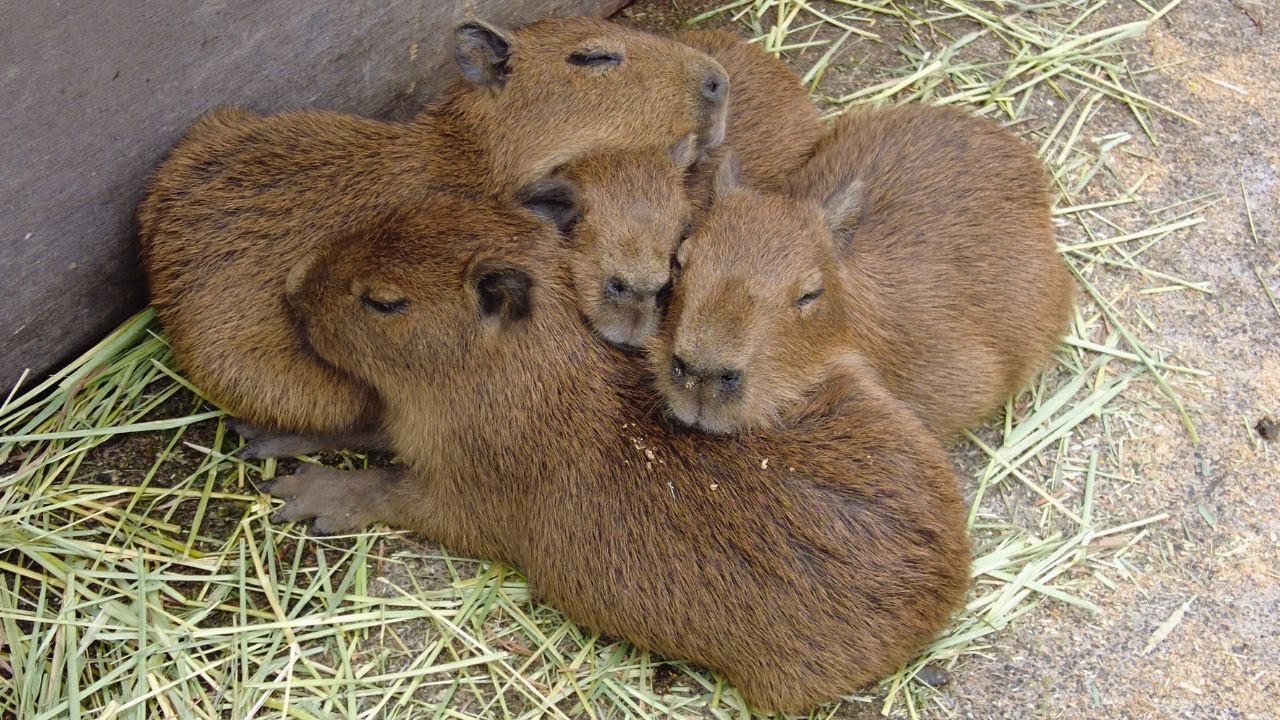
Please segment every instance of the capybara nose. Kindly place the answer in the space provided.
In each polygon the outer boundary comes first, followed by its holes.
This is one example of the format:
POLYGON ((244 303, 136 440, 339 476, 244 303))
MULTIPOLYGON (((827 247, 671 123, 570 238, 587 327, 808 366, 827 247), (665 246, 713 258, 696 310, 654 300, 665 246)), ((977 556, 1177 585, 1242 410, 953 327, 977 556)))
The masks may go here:
POLYGON ((705 125, 701 132, 700 141, 703 149, 711 149, 719 146, 724 141, 729 105, 728 99, 729 81, 727 74, 720 68, 710 69, 702 78, 701 93, 706 104, 705 125))
POLYGON ((704 98, 711 104, 718 104, 724 102, 727 97, 728 89, 728 79, 725 73, 719 70, 711 70, 703 81, 702 90, 704 98))
POLYGON ((720 371, 719 382, 721 391, 726 394, 730 394, 738 390, 741 384, 741 372, 736 370, 728 369, 720 371))
POLYGON ((689 365, 685 360, 678 355, 672 354, 671 373, 674 380, 691 385, 695 382, 706 387, 716 387, 721 393, 726 395, 734 393, 740 389, 742 382, 742 374, 740 370, 729 368, 724 368, 709 370, 689 365))
POLYGON ((633 293, 627 283, 617 276, 608 279, 605 284, 605 293, 607 297, 615 301, 621 300, 626 296, 633 293))
POLYGON ((661 279, 644 277, 628 281, 616 275, 610 277, 604 284, 603 292, 606 298, 614 303, 625 304, 644 305, 651 301, 656 301, 656 297, 664 288, 666 281, 665 277, 661 279))
POLYGON ((688 367, 684 360, 677 355, 673 355, 671 365, 671 374, 674 379, 678 381, 683 381, 688 375, 688 367))
POLYGON ((669 281, 658 290, 655 296, 655 304, 657 309, 661 312, 665 312, 670 303, 673 291, 673 283, 669 281))

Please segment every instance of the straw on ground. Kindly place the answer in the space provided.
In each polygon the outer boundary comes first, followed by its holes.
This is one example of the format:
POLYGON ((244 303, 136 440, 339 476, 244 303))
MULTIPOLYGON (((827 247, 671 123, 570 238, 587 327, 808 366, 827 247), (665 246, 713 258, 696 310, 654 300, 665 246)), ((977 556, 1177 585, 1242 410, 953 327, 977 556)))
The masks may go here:
MULTIPOLYGON (((464 718, 747 716, 738 694, 704 671, 632 651, 626 644, 595 636, 531 599, 523 579, 509 568, 461 559, 420 540, 378 529, 341 539, 319 539, 269 522, 270 500, 255 489, 277 466, 236 459, 239 440, 181 376, 149 310, 140 314, 50 379, 9 393, 0 407, 0 679, 0 716, 25 718, 275 717, 464 718)), ((1178 390, 1202 376, 1147 339, 1158 335, 1141 301, 1155 292, 1213 292, 1202 279, 1176 277, 1145 266, 1144 258, 1159 242, 1183 242, 1218 196, 1198 197, 1167 207, 1148 207, 1127 165, 1154 136, 1153 114, 1183 115, 1142 95, 1127 44, 1177 4, 1136 5, 1137 20, 1109 26, 1099 21, 1103 1, 905 3, 898 0, 739 0, 694 20, 728 19, 801 66, 804 79, 833 114, 853 105, 908 102, 951 103, 1010 123, 1037 147, 1053 173, 1061 251, 1082 285, 1082 301, 1054 367, 1007 407, 1002 422, 970 434, 967 443, 986 460, 970 464, 975 588, 954 625, 914 661, 883 683, 814 716, 831 717, 869 705, 886 714, 918 717, 940 703, 937 691, 915 679, 926 665, 953 669, 997 641, 1002 629, 1043 603, 1061 603, 1085 613, 1106 612, 1106 590, 1134 577, 1125 555, 1164 517, 1124 518, 1100 514, 1097 498, 1135 481, 1123 460, 1128 438, 1143 432, 1153 388, 1191 433, 1196 431, 1178 390), (894 61, 860 71, 857 87, 840 86, 850 64, 877 53, 894 61), (1137 139, 1120 127, 1126 114, 1140 129, 1137 139)), ((1151 638, 1152 646, 1175 627, 1185 604, 1151 638)), ((336 460, 361 465, 359 455, 336 460)))

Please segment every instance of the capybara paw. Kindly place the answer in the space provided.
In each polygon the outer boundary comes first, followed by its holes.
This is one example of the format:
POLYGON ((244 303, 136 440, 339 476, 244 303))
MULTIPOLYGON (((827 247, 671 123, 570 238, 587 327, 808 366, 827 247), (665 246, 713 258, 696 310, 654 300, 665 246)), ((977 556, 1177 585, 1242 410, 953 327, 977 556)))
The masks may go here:
POLYGON ((260 459, 301 456, 330 451, 346 450, 380 452, 389 451, 389 442, 380 430, 355 430, 330 434, 293 433, 286 431, 261 428, 240 420, 227 420, 228 426, 243 437, 246 444, 234 454, 245 459, 260 459))
POLYGON ((225 424, 245 439, 245 445, 236 451, 235 456, 245 459, 261 459, 298 456, 312 453, 319 449, 319 444, 314 436, 293 434, 258 427, 238 419, 228 419, 225 424))
POLYGON ((260 440, 249 441, 236 453, 238 457, 245 459, 262 459, 288 457, 309 454, 314 451, 304 445, 299 445, 293 438, 281 436, 282 437, 266 437, 260 440))
POLYGON ((341 471, 315 466, 307 465, 294 474, 278 478, 264 485, 262 490, 286 502, 270 519, 276 523, 312 520, 313 533, 325 535, 356 531, 378 520, 366 505, 366 496, 358 472, 341 471))

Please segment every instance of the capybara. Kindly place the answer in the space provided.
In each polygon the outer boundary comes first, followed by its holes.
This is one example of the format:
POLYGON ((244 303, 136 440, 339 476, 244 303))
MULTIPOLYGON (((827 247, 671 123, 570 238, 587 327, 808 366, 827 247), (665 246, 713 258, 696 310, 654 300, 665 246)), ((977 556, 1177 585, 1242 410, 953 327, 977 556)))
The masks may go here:
POLYGON ((575 186, 580 215, 572 239, 580 254, 574 261, 574 285, 581 310, 602 337, 618 345, 640 347, 656 332, 672 254, 708 200, 709 173, 723 149, 732 148, 740 161, 744 183, 770 189, 805 162, 825 129, 797 74, 782 61, 733 34, 722 31, 693 30, 676 36, 680 41, 712 56, 723 65, 729 76, 729 112, 724 143, 703 160, 701 147, 689 137, 665 152, 658 148, 586 156, 568 165, 563 175, 575 186))
POLYGON ((651 352, 656 382, 673 414, 683 422, 718 434, 771 425, 786 415, 843 355, 852 351, 864 356, 889 390, 913 409, 933 432, 945 438, 983 419, 1043 365, 1063 333, 1072 308, 1074 284, 1054 245, 1047 175, 1032 150, 996 124, 953 109, 917 105, 856 113, 842 118, 819 144, 812 159, 773 194, 740 185, 731 157, 716 171, 716 199, 705 219, 680 249, 670 309, 651 352))
POLYGON ((316 358, 301 345, 282 293, 287 270, 313 249, 318 238, 364 223, 385 204, 415 199, 435 188, 489 194, 553 208, 564 203, 553 183, 549 195, 539 196, 542 175, 584 152, 662 147, 693 133, 702 147, 716 144, 723 137, 728 90, 726 73, 715 60, 679 43, 590 18, 546 19, 511 33, 478 23, 466 23, 456 30, 455 56, 463 78, 410 123, 385 123, 333 112, 301 111, 263 117, 237 107, 213 111, 197 122, 158 168, 139 212, 143 261, 150 277, 151 295, 179 362, 191 379, 217 403, 252 424, 319 433, 359 431, 376 422, 378 403, 366 386, 316 358))
POLYGON ((373 387, 384 401, 386 431, 404 466, 351 473, 315 468, 276 481, 267 490, 287 501, 277 520, 314 520, 318 532, 343 532, 381 521, 415 531, 468 555, 496 559, 522 567, 540 596, 583 624, 670 657, 689 659, 722 673, 759 709, 800 709, 857 689, 902 665, 945 625, 967 588, 969 555, 958 483, 940 444, 908 409, 856 368, 831 375, 804 414, 776 432, 718 437, 685 429, 664 417, 644 362, 598 341, 580 318, 567 269, 572 253, 548 224, 485 200, 441 196, 368 228, 341 235, 291 273, 288 293, 309 343, 322 358, 373 387), (437 215, 467 220, 441 224, 437 215))

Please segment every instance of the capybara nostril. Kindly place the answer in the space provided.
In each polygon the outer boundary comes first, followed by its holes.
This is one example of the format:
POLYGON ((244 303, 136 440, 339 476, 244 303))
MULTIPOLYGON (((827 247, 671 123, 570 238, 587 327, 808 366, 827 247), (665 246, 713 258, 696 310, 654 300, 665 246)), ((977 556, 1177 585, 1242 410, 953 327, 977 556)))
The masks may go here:
POLYGON ((718 70, 712 70, 704 79, 702 88, 704 98, 709 102, 713 104, 719 104, 727 98, 728 80, 725 74, 718 70))
POLYGON ((605 292, 606 296, 613 300, 621 300, 630 293, 630 289, 625 282, 616 276, 609 278, 605 285, 605 292))
POLYGON ((673 291, 673 283, 669 281, 658 290, 655 296, 655 306, 661 312, 665 312, 670 303, 673 291))
POLYGON ((688 374, 688 365, 677 355, 672 355, 671 372, 673 378, 682 381, 688 374))
POLYGON ((728 369, 721 372, 719 378, 720 388, 725 394, 732 393, 738 390, 741 384, 741 371, 728 369))

